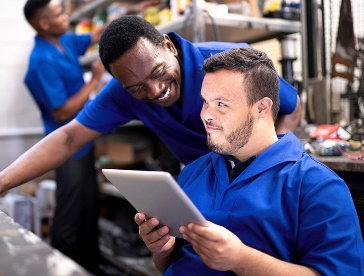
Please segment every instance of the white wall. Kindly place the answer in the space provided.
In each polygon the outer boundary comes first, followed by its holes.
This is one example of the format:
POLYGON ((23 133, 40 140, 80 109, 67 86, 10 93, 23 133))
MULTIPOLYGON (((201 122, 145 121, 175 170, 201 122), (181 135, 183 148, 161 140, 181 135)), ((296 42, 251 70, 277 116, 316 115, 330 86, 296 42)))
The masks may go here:
POLYGON ((39 114, 34 102, 24 84, 23 80, 27 66, 29 54, 32 48, 34 39, 34 32, 23 17, 23 6, 26 0, 1 0, 0 3, 0 93, 0 101, 1 105, 0 112, 0 135, 23 133, 43 132, 39 114))
POLYGON ((23 80, 27 66, 29 54, 32 48, 34 39, 34 32, 26 21, 23 15, 23 6, 26 0, 0 0, 0 170, 6 166, 43 136, 43 129, 37 107, 23 83, 23 80))

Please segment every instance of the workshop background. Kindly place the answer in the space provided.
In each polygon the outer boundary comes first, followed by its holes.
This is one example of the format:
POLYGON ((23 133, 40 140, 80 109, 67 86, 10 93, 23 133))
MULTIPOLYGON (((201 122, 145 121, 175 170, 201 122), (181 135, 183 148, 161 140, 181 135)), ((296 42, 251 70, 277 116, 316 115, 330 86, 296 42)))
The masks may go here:
MULTIPOLYGON (((192 41, 215 40, 248 42, 254 47, 266 52, 273 61, 279 73, 297 88, 301 97, 304 112, 296 135, 301 138, 305 149, 338 173, 347 183, 352 193, 363 233, 364 229, 364 54, 364 0, 294 0, 290 1, 272 0, 225 0, 197 1, 167 0, 160 10, 151 9, 143 15, 156 25, 161 32, 174 31, 192 41)), ((1 0, 0 5, 0 91, 0 171, 43 137, 43 128, 38 109, 23 82, 35 34, 25 19, 23 13, 24 0, 1 0)), ((106 262, 102 264, 107 275, 158 275, 151 260, 149 253, 140 241, 133 228, 128 226, 133 209, 117 191, 100 175, 100 197, 103 203, 100 209, 100 245, 106 262)), ((102 136, 97 141, 97 169, 111 167, 170 171, 173 175, 178 173, 179 167, 159 139, 139 122, 135 122, 116 134, 102 136)), ((47 244, 54 205, 55 183, 52 171, 33 181, 0 195, 0 210, 11 217, 21 228, 34 234, 47 244)), ((74 32, 88 32, 92 26, 86 25, 101 13, 111 16, 111 11, 127 5, 127 1, 98 0, 63 0, 64 4, 69 13, 74 32)), ((89 66, 98 51, 91 51, 82 61, 85 68, 85 79, 89 78, 89 66)), ((0 219, 0 233, 2 227, 14 222, 0 219)))

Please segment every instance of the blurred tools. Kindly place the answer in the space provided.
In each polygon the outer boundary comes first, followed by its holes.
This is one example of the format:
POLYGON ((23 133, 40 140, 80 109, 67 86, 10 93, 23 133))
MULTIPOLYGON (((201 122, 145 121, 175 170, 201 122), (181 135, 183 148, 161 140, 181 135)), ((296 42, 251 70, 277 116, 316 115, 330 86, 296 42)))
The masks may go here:
POLYGON ((342 0, 340 11, 340 16, 339 20, 337 37, 336 44, 336 48, 335 52, 332 57, 332 77, 339 77, 344 78, 351 82, 354 80, 353 71, 358 55, 356 48, 356 42, 353 25, 353 19, 351 5, 351 0, 342 0), (342 65, 338 68, 337 64, 342 65), (343 66, 345 69, 340 70, 343 66))

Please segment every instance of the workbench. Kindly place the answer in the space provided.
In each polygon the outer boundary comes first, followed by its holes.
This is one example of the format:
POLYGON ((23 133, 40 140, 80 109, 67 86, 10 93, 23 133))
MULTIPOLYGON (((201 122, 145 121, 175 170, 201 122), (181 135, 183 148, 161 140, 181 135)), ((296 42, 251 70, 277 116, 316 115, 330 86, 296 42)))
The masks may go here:
MULTIPOLYGON (((320 156, 312 154, 312 156, 330 168, 335 171, 356 172, 360 173, 364 173, 364 160, 362 161, 356 161, 350 160, 347 156, 343 155, 339 156, 320 156)), ((352 154, 357 154, 354 152, 352 152, 352 154)), ((364 178, 363 180, 363 186, 364 184, 364 178)))
POLYGON ((33 233, 22 227, 6 214, 0 210, 0 275, 7 275, 16 276, 20 275, 35 276, 53 276, 57 275, 68 276, 92 275, 72 260, 57 250, 54 249, 49 245, 33 233))

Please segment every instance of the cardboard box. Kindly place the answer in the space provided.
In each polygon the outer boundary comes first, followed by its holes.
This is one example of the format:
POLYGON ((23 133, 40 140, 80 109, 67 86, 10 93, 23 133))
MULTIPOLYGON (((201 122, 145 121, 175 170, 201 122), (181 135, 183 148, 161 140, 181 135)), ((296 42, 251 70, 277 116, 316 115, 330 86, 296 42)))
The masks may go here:
POLYGON ((100 141, 102 142, 97 142, 95 145, 95 154, 97 158, 101 157, 102 156, 107 156, 113 163, 120 164, 129 164, 133 162, 134 160, 134 155, 133 148, 132 144, 119 142, 105 141, 100 141))

